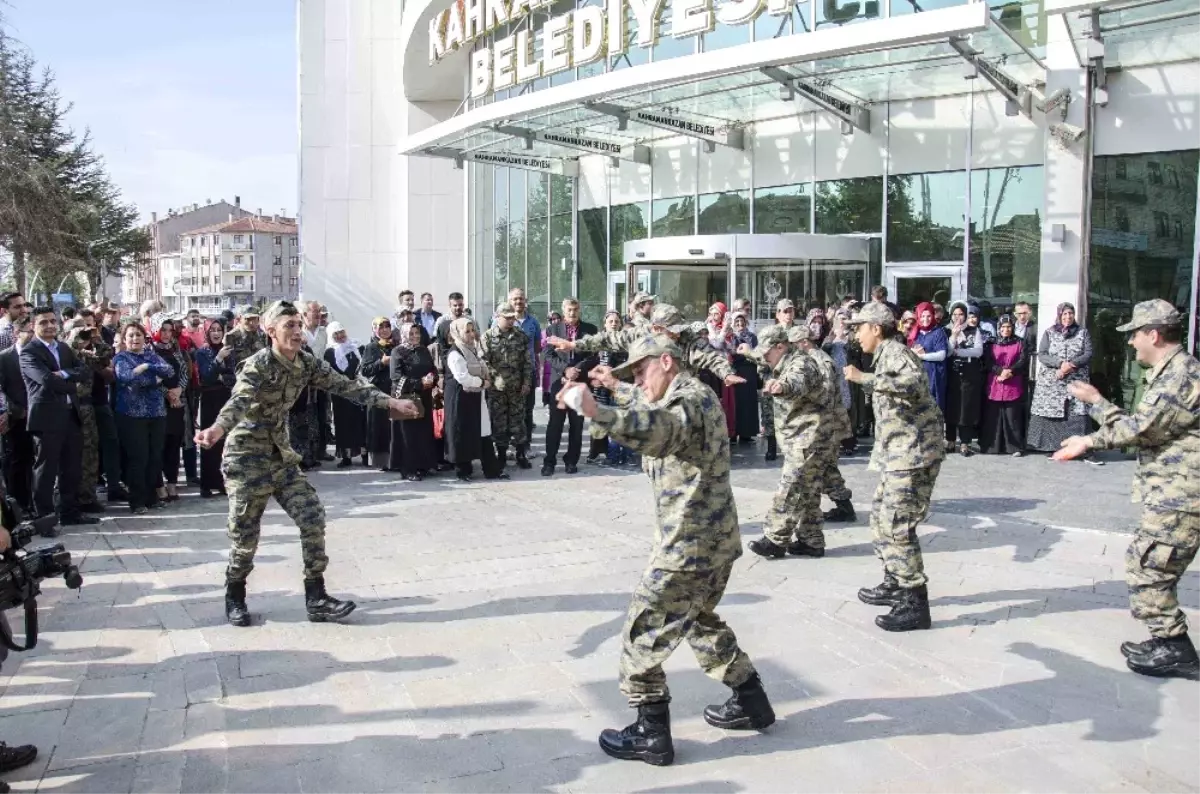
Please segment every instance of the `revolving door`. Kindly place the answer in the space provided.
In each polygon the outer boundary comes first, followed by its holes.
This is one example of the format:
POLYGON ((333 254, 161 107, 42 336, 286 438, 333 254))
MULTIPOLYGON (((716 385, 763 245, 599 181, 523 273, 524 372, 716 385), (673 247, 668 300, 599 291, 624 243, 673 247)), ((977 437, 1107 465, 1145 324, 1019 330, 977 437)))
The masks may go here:
POLYGON ((688 321, 705 320, 709 306, 719 301, 731 306, 735 298, 748 298, 751 303, 751 325, 756 328, 774 322, 776 301, 791 298, 799 316, 805 309, 837 302, 849 294, 864 301, 872 276, 877 280, 880 266, 879 240, 864 236, 799 234, 751 234, 672 237, 625 242, 623 247, 628 293, 644 291, 657 296, 658 301, 676 306, 688 321))

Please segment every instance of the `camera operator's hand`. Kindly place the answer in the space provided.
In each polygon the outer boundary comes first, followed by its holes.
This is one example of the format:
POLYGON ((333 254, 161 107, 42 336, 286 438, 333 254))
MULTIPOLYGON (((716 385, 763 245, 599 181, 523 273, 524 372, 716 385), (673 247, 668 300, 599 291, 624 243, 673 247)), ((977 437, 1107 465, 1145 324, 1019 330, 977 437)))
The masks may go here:
POLYGON ((0 552, 8 551, 11 547, 12 543, 10 534, 6 529, 0 528, 0 552))

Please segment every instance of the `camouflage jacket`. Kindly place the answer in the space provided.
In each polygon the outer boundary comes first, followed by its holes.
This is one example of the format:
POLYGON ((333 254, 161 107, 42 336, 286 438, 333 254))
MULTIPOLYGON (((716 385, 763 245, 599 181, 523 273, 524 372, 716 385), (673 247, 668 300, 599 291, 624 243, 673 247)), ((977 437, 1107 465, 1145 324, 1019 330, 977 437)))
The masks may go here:
POLYGON ((328 364, 305 351, 301 351, 292 363, 274 353, 271 348, 254 353, 240 368, 232 394, 215 421, 227 434, 224 449, 224 458, 255 456, 267 463, 277 452, 285 465, 298 464, 302 458, 295 453, 289 440, 287 421, 289 410, 306 387, 312 386, 370 407, 387 408, 388 396, 364 380, 350 380, 333 371, 328 364))
MULTIPOLYGON (((677 342, 684 352, 686 363, 695 371, 706 369, 723 379, 735 373, 727 358, 699 340, 687 329, 678 334, 677 342)), ((635 339, 651 334, 651 327, 648 321, 638 315, 633 326, 616 331, 594 334, 575 341, 576 352, 626 351, 635 339)))
POLYGON ((533 388, 533 363, 531 359, 528 334, 514 325, 509 331, 503 332, 495 325, 483 333, 481 347, 481 358, 487 364, 492 380, 492 390, 503 392, 520 392, 525 386, 533 388))
POLYGON ((716 570, 729 565, 742 554, 738 520, 730 479, 729 445, 724 413, 714 391, 686 372, 679 374, 659 401, 653 403, 634 397, 635 386, 622 383, 618 388, 624 408, 599 406, 594 422, 619 442, 643 453, 643 469, 651 479, 656 511, 656 531, 650 567, 666 570, 716 570))
POLYGON ((851 435, 851 430, 849 416, 841 397, 839 374, 835 362, 824 350, 814 347, 808 353, 816 362, 823 379, 830 392, 824 424, 828 427, 830 435, 828 439, 831 444, 839 443, 851 435))
POLYGON ((634 316, 632 325, 616 331, 603 331, 575 340, 575 350, 579 352, 624 351, 638 338, 652 333, 649 321, 643 316, 639 314, 634 316))
POLYGON ((259 351, 271 347, 268 338, 262 330, 250 335, 244 328, 235 328, 226 335, 225 345, 232 347, 235 359, 234 368, 239 367, 253 355, 259 351))
POLYGON ((860 384, 867 393, 873 395, 872 403, 875 417, 875 442, 869 468, 878 471, 900 471, 925 468, 945 458, 944 419, 930 393, 929 383, 921 361, 897 336, 881 343, 874 353, 873 373, 865 373, 860 384))
POLYGON ((776 434, 784 451, 830 445, 832 433, 828 421, 828 403, 832 396, 832 391, 814 358, 801 350, 793 350, 782 357, 770 374, 769 379, 781 384, 784 389, 783 393, 773 396, 776 434))
MULTIPOLYGON (((111 365, 114 353, 114 349, 99 339, 93 339, 90 349, 84 346, 82 337, 73 331, 70 338, 70 345, 82 363, 93 376, 98 376, 111 365)), ((90 407, 92 403, 91 397, 93 389, 93 378, 89 377, 78 381, 76 385, 77 407, 90 407)))
POLYGON ((1138 465, 1132 496, 1134 502, 1161 509, 1190 513, 1200 513, 1200 374, 1200 362, 1180 348, 1147 373, 1147 384, 1140 403, 1132 414, 1103 399, 1091 407, 1091 413, 1101 426, 1090 437, 1096 449, 1130 447, 1138 447, 1138 465))

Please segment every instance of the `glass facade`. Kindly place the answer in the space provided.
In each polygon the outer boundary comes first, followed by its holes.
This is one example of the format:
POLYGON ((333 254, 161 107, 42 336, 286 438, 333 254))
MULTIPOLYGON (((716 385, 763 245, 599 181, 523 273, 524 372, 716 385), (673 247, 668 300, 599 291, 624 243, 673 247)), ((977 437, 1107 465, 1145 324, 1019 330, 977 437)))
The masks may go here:
POLYGON ((970 247, 968 261, 968 293, 984 307, 985 316, 989 314, 987 303, 995 307, 1010 306, 1023 301, 1031 304, 1037 317, 1041 254, 1042 214, 1044 188, 1042 166, 1027 166, 976 170, 971 173, 970 247))

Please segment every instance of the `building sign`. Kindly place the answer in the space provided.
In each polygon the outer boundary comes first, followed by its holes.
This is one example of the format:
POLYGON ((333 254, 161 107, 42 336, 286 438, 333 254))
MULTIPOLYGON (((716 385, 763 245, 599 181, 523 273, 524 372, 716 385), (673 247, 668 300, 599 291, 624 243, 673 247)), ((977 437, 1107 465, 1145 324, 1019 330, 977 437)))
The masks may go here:
MULTIPOLYGON (((528 27, 471 52, 470 95, 480 99, 490 93, 625 53, 631 47, 648 48, 655 45, 667 0, 604 0, 603 5, 587 5, 548 19, 536 31, 528 27), (629 16, 636 22, 636 35, 630 35, 629 16)), ((532 11, 550 7, 553 0, 460 0, 431 19, 429 30, 429 55, 431 66, 456 50, 468 48, 478 39, 499 28, 529 16, 532 11)), ((717 25, 736 26, 750 24, 764 12, 774 16, 790 16, 795 0, 685 0, 672 0, 669 13, 672 38, 683 39, 713 31, 717 25)))
POLYGON ((461 159, 490 165, 510 167, 527 170, 539 171, 556 175, 574 177, 578 175, 578 167, 576 161, 516 154, 477 151, 460 153, 456 156, 461 159))

